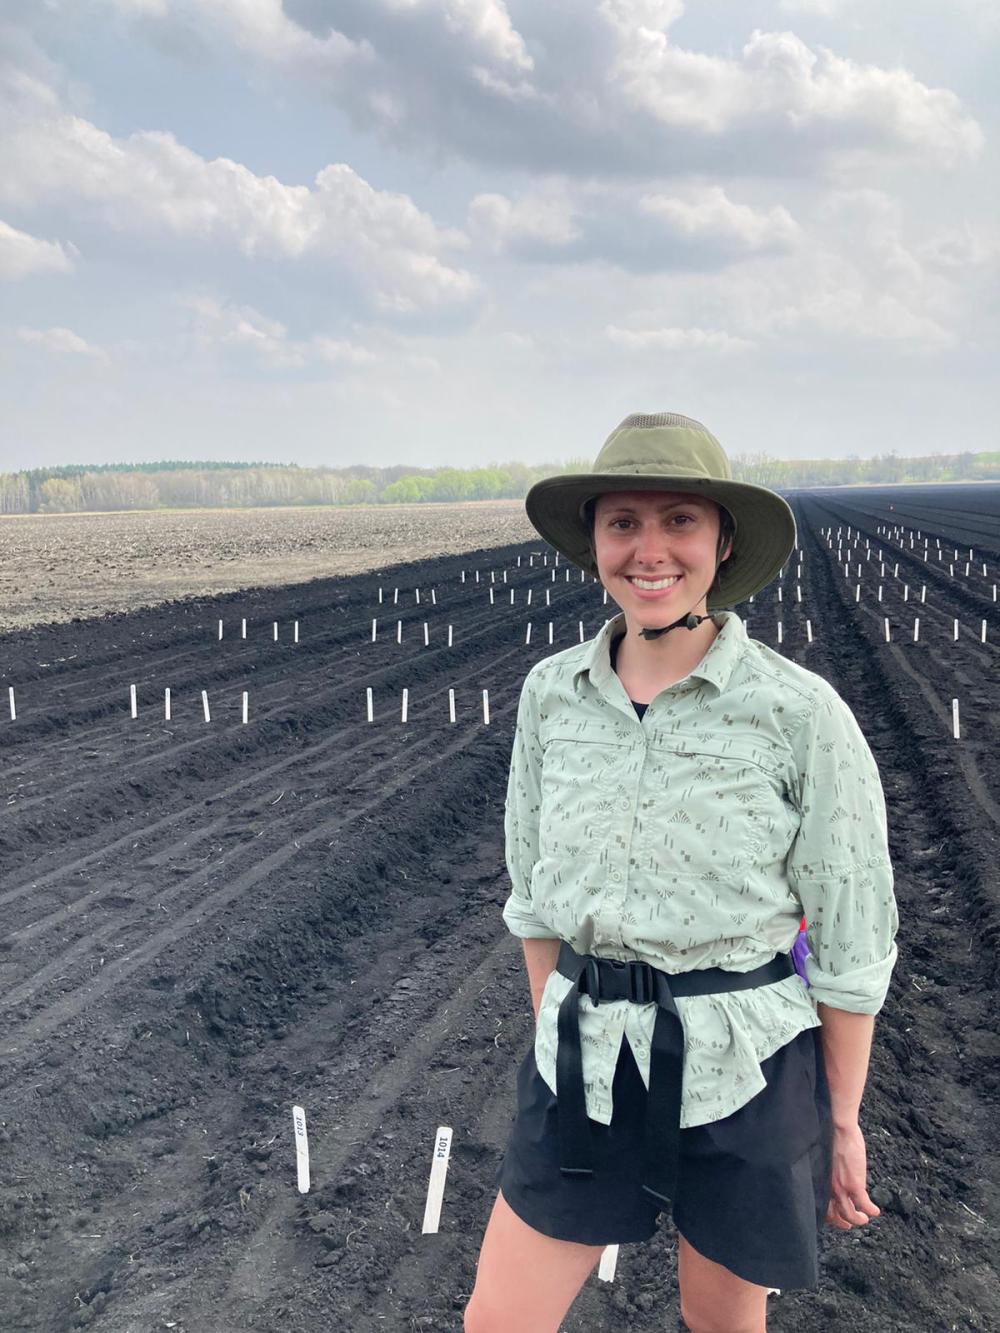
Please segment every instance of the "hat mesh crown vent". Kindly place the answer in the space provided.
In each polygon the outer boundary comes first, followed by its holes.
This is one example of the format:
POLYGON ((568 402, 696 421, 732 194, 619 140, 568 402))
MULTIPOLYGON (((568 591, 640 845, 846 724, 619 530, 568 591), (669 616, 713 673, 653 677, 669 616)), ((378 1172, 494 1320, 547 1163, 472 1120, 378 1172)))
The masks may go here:
POLYGON ((708 433, 705 427, 699 422, 681 414, 669 412, 647 414, 632 414, 626 417, 619 427, 618 430, 672 427, 682 427, 708 433))

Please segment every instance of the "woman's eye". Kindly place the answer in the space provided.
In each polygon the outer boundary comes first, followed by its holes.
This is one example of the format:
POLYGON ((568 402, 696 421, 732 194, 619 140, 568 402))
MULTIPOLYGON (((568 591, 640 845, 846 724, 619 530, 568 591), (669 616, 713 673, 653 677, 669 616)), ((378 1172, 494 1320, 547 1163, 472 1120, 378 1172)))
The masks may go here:
MULTIPOLYGON (((671 518, 670 522, 677 526, 688 526, 696 521, 694 515, 684 514, 678 514, 671 518)), ((628 527, 633 525, 633 520, 626 518, 620 518, 615 520, 611 520, 610 527, 620 530, 623 526, 628 527)))

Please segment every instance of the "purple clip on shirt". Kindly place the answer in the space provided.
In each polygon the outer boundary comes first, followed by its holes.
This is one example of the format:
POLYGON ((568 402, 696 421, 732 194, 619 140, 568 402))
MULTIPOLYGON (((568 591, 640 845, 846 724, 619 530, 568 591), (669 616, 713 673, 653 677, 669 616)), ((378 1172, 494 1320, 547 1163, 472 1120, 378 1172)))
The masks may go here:
POLYGON ((809 986, 805 971, 805 959, 811 952, 808 946, 805 930, 800 929, 799 933, 790 951, 791 958, 796 971, 805 986, 809 986))

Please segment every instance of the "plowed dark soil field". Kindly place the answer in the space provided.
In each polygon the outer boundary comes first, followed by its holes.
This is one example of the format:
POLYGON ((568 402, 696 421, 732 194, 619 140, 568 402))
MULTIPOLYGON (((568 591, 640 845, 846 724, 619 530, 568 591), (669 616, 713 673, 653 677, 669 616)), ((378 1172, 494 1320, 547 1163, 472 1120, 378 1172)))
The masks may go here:
MULTIPOLYGON (((538 545, 483 550, 385 570, 18 631, 0 637, 3 814, 0 826, 0 1328, 5 1333, 192 1333, 459 1330, 514 1105, 514 1073, 532 1037, 532 1011, 519 942, 504 930, 503 800, 519 685, 533 661, 595 633, 614 607, 538 545), (420 1234, 437 1126, 454 1130, 439 1233, 420 1234), (306 1108, 313 1188, 298 1193, 291 1106, 306 1108), (9 719, 6 686, 14 686, 18 718, 9 719)), ((859 1231, 824 1234, 822 1286, 769 1298, 772 1330, 1000 1331, 1000 1037, 997 1026, 1000 805, 1000 490, 918 489, 795 495, 801 553, 772 587, 741 609, 754 636, 780 650, 829 679, 853 708, 878 760, 887 798, 901 922, 899 964, 879 1019, 862 1119, 879 1218, 859 1231), (961 739, 952 737, 952 699, 960 700, 961 739)), ((654 1242, 621 1248, 613 1282, 590 1278, 563 1324, 574 1333, 673 1333, 678 1309, 672 1225, 665 1217, 654 1242)))

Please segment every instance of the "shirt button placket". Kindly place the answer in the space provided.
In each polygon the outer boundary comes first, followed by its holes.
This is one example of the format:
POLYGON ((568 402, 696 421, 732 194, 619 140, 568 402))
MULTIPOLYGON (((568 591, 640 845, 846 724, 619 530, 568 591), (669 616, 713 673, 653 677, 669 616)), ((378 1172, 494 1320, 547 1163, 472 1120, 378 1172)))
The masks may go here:
MULTIPOLYGON (((630 812, 634 812, 645 759, 645 742, 640 745, 634 746, 629 757, 629 766, 626 776, 630 779, 633 790, 633 798, 622 797, 619 802, 619 807, 622 814, 622 830, 625 835, 624 840, 623 867, 628 865, 631 851, 632 833, 632 819, 627 818, 630 812)), ((611 883, 620 891, 617 896, 619 904, 623 904, 627 895, 626 873, 613 866, 611 873, 611 883)), ((619 945, 624 944, 620 928, 619 929, 619 945)))

